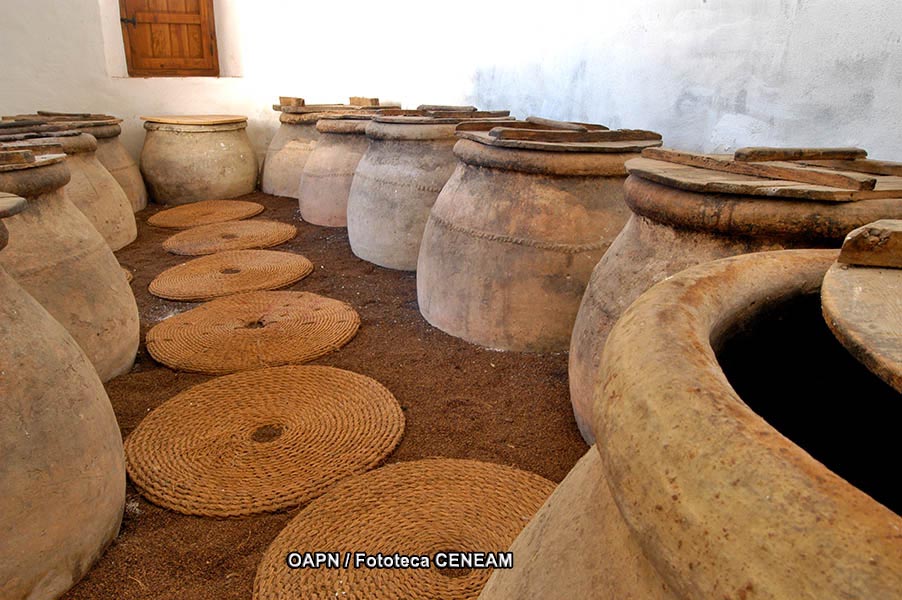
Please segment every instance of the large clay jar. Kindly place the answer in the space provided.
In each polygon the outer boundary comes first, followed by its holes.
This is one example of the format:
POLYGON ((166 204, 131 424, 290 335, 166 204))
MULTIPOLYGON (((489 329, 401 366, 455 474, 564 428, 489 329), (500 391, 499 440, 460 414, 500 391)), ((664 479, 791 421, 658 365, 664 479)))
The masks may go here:
POLYGON ((268 147, 263 166, 261 188, 264 193, 285 197, 298 198, 300 180, 306 164, 320 137, 316 127, 317 121, 331 112, 346 112, 355 108, 349 106, 338 104, 334 105, 306 105, 300 106, 274 105, 273 109, 280 112, 280 126, 268 147))
POLYGON ((106 241, 112 250, 119 250, 134 241, 137 236, 137 228, 131 204, 118 182, 96 158, 97 140, 89 134, 63 131, 33 134, 43 136, 5 145, 9 147, 35 147, 37 152, 43 143, 59 144, 67 155, 67 162, 71 175, 71 179, 64 190, 71 201, 88 219, 106 241))
MULTIPOLYGON (((673 165, 643 158, 626 164, 632 173, 625 183, 625 200, 633 214, 593 271, 583 297, 573 331, 569 359, 570 394, 576 421, 584 438, 591 443, 595 438, 590 426, 592 390, 598 385, 598 368, 602 351, 610 329, 627 307, 640 295, 654 284, 688 267, 712 260, 744 253, 793 248, 839 248, 848 231, 881 218, 899 218, 902 214, 902 199, 869 199, 852 202, 829 202, 800 198, 694 191, 678 187, 686 184, 670 179, 673 165), (631 170, 641 166, 642 174, 631 170)), ((743 181, 742 176, 715 172, 713 181, 743 181)))
POLYGON ((97 139, 96 158, 110 173, 120 185, 130 202, 133 212, 138 212, 146 207, 148 199, 148 194, 140 171, 137 164, 121 142, 119 138, 121 131, 121 119, 104 122, 83 122, 74 124, 78 130, 92 135, 97 139))
POLYGON ((358 164, 349 193, 347 217, 348 235, 351 248, 356 256, 383 267, 409 271, 415 271, 420 244, 430 210, 445 183, 456 168, 457 160, 453 152, 456 125, 467 118, 505 117, 508 111, 487 113, 472 111, 439 112, 439 117, 422 110, 420 114, 383 115, 375 117, 366 128, 369 146, 358 164))
POLYGON ((64 113, 40 111, 35 114, 17 115, 13 117, 4 117, 4 120, 31 121, 78 131, 92 135, 97 141, 96 158, 110 173, 122 188, 128 198, 134 212, 142 210, 147 205, 147 192, 138 166, 119 139, 121 132, 121 119, 108 115, 85 113, 64 113))
POLYGON ((39 155, 32 164, 10 165, 0 168, 0 190, 28 199, 28 208, 4 221, 9 233, 9 245, 0 255, 0 265, 48 311, 75 339, 93 364, 103 382, 130 370, 136 354, 139 340, 138 309, 132 292, 113 253, 98 232, 69 199, 65 187, 71 178, 67 164, 72 160, 62 155, 39 155))
MULTIPOLYGON (((70 334, 0 266, 0 362, 4 374, 0 379, 0 574, 0 597, 10 599, 51 600, 60 596, 84 575, 118 533, 125 501, 125 470, 120 432, 107 395, 89 360, 70 334)), ((0 219, 25 208, 25 201, 0 194, 0 219)), ((6 231, 0 223, 0 250, 6 242, 6 231)))
POLYGON ((363 114, 323 117, 315 124, 319 138, 303 169, 297 194, 301 218, 312 224, 333 227, 347 227, 347 207, 351 186, 358 163, 369 145, 369 141, 365 134, 371 116, 363 114))
MULTIPOLYGON (((456 337, 494 349, 541 352, 566 351, 580 299, 592 270, 630 215, 623 199, 624 163, 646 147, 660 145, 660 136, 649 132, 646 140, 606 142, 568 142, 542 141, 541 136, 562 136, 560 131, 527 131, 530 140, 502 140, 487 132, 461 131, 453 152, 460 161, 432 207, 424 232, 417 265, 417 293, 420 312, 432 325, 456 337)), ((522 130, 495 128, 491 134, 518 133, 522 130)), ((622 133, 606 131, 597 134, 614 137, 622 133)))
POLYGON ((901 497, 878 452, 893 449, 900 395, 857 362, 831 335, 821 315, 818 289, 837 252, 829 250, 794 250, 743 255, 696 266, 656 285, 632 304, 612 330, 604 350, 594 415, 598 443, 575 467, 511 547, 519 559, 513 570, 495 571, 480 599, 548 598, 703 600, 714 598, 825 599, 902 597, 901 497), (850 396, 863 401, 849 411, 850 396))
POLYGON ((196 116, 144 117, 146 135, 140 158, 140 168, 152 199, 159 203, 171 205, 185 204, 207 199, 232 198, 253 192, 256 186, 257 172, 257 159, 246 132, 247 118, 243 116, 219 115, 201 115, 196 116))

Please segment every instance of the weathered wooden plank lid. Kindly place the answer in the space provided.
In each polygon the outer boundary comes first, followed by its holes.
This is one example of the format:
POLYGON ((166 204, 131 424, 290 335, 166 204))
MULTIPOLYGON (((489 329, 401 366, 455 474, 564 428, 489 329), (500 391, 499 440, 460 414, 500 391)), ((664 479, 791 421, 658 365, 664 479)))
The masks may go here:
POLYGON ((847 202, 867 199, 902 198, 902 164, 868 160, 866 151, 858 148, 741 148, 734 155, 694 153, 660 148, 644 150, 642 157, 630 161, 626 166, 631 174, 654 182, 689 191, 707 193, 745 195, 829 202, 847 202))
POLYGON ((490 120, 492 119, 506 121, 511 119, 510 111, 504 110, 495 111, 463 110, 429 110, 419 109, 413 110, 387 109, 379 111, 373 120, 382 123, 405 124, 413 125, 418 124, 455 124, 472 119, 490 120))
POLYGON ((853 356, 902 394, 902 220, 880 220, 855 230, 846 238, 838 261, 828 272, 823 281, 821 294, 824 317, 831 331, 853 356))
POLYGON ((39 154, 29 149, 18 149, 12 150, 0 149, 0 172, 18 171, 20 170, 40 167, 62 162, 66 159, 66 155, 62 153, 39 154), (6 156, 11 152, 18 156, 14 158, 6 156))
POLYGON ((22 212, 27 206, 27 200, 19 196, 5 192, 0 192, 0 219, 6 218, 22 212))
POLYGON ((141 119, 150 123, 154 123, 176 125, 189 125, 193 126, 216 125, 239 123, 243 123, 247 121, 247 117, 239 115, 216 115, 208 114, 206 115, 191 115, 169 116, 140 116, 141 119))
POLYGON ((536 117, 528 117, 526 121, 517 121, 502 123, 483 121, 459 124, 457 128, 457 136, 489 146, 512 149, 569 152, 635 153, 647 148, 661 145, 661 135, 655 132, 640 130, 609 130, 606 126, 598 124, 557 121, 536 117))

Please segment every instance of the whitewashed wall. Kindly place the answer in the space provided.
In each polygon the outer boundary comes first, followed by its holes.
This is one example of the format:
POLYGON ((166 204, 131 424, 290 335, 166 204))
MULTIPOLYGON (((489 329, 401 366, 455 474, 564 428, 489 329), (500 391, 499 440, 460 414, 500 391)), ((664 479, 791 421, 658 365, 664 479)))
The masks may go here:
POLYGON ((350 95, 376 96, 406 104, 471 102, 485 108, 511 108, 515 114, 598 121, 614 126, 657 129, 669 145, 702 150, 727 150, 746 144, 862 145, 878 158, 902 159, 902 144, 896 131, 902 120, 902 3, 897 0, 567 0, 540 3, 462 0, 452 3, 347 1, 339 3, 280 0, 215 0, 216 17, 223 76, 219 78, 126 78, 117 0, 0 0, 0 111, 4 114, 38 109, 111 112, 125 118, 123 140, 137 154, 143 135, 138 115, 176 113, 238 113, 250 116, 249 134, 261 152, 279 123, 270 106, 279 95, 299 95, 311 102, 340 102, 350 95))

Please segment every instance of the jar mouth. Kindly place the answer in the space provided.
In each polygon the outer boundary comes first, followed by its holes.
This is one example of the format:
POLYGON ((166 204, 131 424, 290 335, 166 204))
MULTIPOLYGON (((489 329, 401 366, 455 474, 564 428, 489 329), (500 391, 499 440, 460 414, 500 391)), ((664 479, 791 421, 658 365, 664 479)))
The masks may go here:
POLYGON ((491 146, 467 139, 459 139, 454 146, 454 153, 461 162, 468 165, 547 176, 578 177, 626 177, 626 161, 639 155, 639 152, 620 153, 598 152, 555 152, 539 150, 528 150, 491 146))
POLYGON ((850 202, 824 202, 742 195, 693 192, 650 181, 635 174, 630 174, 624 185, 626 203, 633 213, 654 222, 678 229, 700 231, 718 235, 750 238, 765 237, 791 241, 794 245, 808 244, 814 247, 838 247, 847 234, 854 229, 883 218, 902 219, 902 199, 873 199, 850 202))
POLYGON ((65 162, 65 155, 45 155, 36 157, 35 162, 27 165, 16 165, 16 169, 0 169, 0 188, 7 192, 30 200, 40 196, 60 189, 70 182, 71 176, 69 169, 65 162))

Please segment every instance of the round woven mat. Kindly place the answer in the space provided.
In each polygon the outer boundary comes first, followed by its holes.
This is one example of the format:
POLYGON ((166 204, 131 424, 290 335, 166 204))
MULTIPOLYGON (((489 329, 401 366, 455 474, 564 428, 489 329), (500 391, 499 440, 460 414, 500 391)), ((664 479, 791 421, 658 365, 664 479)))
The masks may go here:
POLYGON ((429 459, 393 464, 342 482, 300 511, 267 549, 256 574, 254 596, 256 600, 293 600, 299 598, 339 598, 369 600, 409 598, 414 599, 476 599, 492 570, 443 572, 431 564, 429 569, 381 569, 353 568, 353 557, 349 568, 288 569, 286 559, 288 552, 341 551, 342 566, 345 552, 357 552, 430 556, 442 551, 505 552, 552 491, 555 484, 537 475, 500 465, 467 460, 429 459))
POLYGON ((218 374, 282 365, 303 363, 338 349, 355 336, 360 323, 359 315, 347 303, 306 292, 272 291, 258 291, 219 298, 167 319, 150 329, 146 336, 146 347, 154 359, 176 370, 218 374))
POLYGON ((199 301, 243 292, 275 289, 287 286, 302 279, 313 271, 313 264, 303 256, 286 252, 262 250, 238 250, 218 253, 198 258, 166 270, 155 278, 149 285, 149 293, 162 298, 181 301, 199 301))
POLYGON ((182 255, 203 255, 232 250, 273 247, 290 240, 296 236, 297 230, 294 225, 268 220, 259 219, 248 221, 235 221, 198 226, 175 234, 163 242, 163 248, 170 253, 182 255))
POLYGON ((394 396, 377 381, 349 371, 323 366, 288 366, 245 372, 217 378, 189 389, 168 400, 144 418, 125 443, 127 472, 146 498, 156 504, 186 514, 221 517, 238 516, 275 511, 299 505, 319 495, 340 480, 374 467, 394 450, 404 431, 404 414, 394 396))
POLYGON ((186 229, 202 225, 244 219, 255 216, 264 210, 264 206, 254 202, 230 200, 205 200, 160 211, 147 219, 148 224, 163 228, 186 229))

